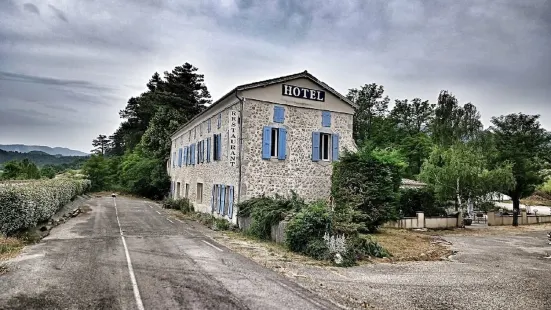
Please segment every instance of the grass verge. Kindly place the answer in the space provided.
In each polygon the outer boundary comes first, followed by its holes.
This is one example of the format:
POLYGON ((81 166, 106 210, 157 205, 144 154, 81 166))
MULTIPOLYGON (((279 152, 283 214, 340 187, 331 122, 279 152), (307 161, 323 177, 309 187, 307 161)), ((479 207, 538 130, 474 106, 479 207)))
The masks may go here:
POLYGON ((23 240, 16 238, 10 237, 6 238, 4 237, 0 237, 0 261, 4 261, 8 259, 12 258, 18 255, 19 253, 23 248, 25 244, 23 240))
POLYGON ((382 229, 377 233, 369 236, 376 241, 393 255, 389 258, 375 259, 376 262, 381 262, 389 261, 393 262, 404 261, 434 261, 441 260, 452 254, 447 242, 441 238, 418 232, 399 229, 382 229))

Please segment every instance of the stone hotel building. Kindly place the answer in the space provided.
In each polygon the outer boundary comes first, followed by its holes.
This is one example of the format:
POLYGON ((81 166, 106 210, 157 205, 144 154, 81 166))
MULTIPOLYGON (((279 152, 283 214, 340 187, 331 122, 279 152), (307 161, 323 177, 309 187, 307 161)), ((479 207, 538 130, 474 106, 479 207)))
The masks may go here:
POLYGON ((292 189, 307 200, 325 199, 329 196, 332 164, 345 149, 356 150, 352 135, 354 104, 336 91, 305 71, 300 73, 244 85, 236 87, 176 131, 172 136, 171 160, 166 164, 171 180, 171 197, 188 197, 197 211, 215 214, 236 223, 236 203, 264 194, 271 197, 275 194, 289 195, 292 189))

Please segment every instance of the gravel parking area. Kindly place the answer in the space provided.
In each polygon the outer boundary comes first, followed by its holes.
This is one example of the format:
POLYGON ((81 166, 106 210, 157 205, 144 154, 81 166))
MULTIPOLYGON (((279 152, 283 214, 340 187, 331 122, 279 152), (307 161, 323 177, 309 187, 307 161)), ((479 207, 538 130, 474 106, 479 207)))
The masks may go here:
POLYGON ((551 259, 545 258, 551 251, 551 246, 547 244, 546 230, 551 230, 548 226, 532 226, 528 229, 501 229, 495 231, 490 229, 473 232, 454 232, 443 234, 443 238, 452 243, 451 249, 459 252, 448 261, 384 263, 367 264, 350 268, 338 268, 315 263, 303 258, 296 259, 293 254, 269 245, 255 246, 253 242, 218 236, 219 240, 238 252, 250 257, 266 267, 271 268, 293 279, 301 285, 349 309, 522 309, 551 309, 551 291, 548 286, 551 275, 551 259))

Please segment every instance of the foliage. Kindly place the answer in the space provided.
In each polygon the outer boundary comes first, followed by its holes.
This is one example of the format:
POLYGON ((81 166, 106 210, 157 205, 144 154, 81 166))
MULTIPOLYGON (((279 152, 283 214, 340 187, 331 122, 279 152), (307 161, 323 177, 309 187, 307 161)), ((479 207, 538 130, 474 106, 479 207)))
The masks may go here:
POLYGON ((183 197, 185 198, 172 199, 174 198, 167 198, 163 200, 162 204, 163 208, 169 209, 173 209, 178 210, 185 214, 194 212, 194 208, 192 203, 188 200, 190 199, 183 197))
POLYGON ((393 256, 389 252, 374 240, 373 240, 367 236, 359 236, 349 239, 347 242, 347 248, 345 260, 349 262, 355 262, 359 260, 363 260, 370 257, 375 257, 380 258, 389 257, 393 256))
POLYGON ((364 85, 359 89, 350 89, 346 97, 357 105, 357 107, 354 115, 353 130, 354 139, 358 145, 363 145, 368 141, 383 141, 384 139, 382 128, 385 126, 385 117, 388 112, 388 105, 391 100, 387 97, 383 97, 384 93, 384 86, 373 83, 364 85))
POLYGON ((36 179, 40 179, 41 176, 39 168, 33 163, 27 159, 23 159, 22 161, 12 161, 8 162, 4 165, 3 172, 1 178, 5 180, 19 180, 36 179))
POLYGON ((458 143, 449 148, 436 147, 431 154, 428 160, 423 164, 420 179, 428 184, 434 189, 437 199, 442 202, 450 200, 455 200, 457 205, 463 207, 465 202, 469 201, 471 202, 492 192, 506 190, 514 184, 511 165, 503 163, 499 166, 495 166, 494 169, 488 169, 488 163, 481 149, 462 143, 458 143))
POLYGON ((72 199, 76 196, 86 192, 90 187, 90 181, 86 180, 56 179, 52 180, 45 180, 21 183, 0 184, 0 234, 9 235, 21 230, 36 226, 40 222, 47 220, 72 199))
POLYGON ((108 165, 106 159, 101 155, 92 155, 88 161, 84 164, 83 169, 88 178, 91 182, 91 191, 97 191, 107 189, 109 188, 108 179, 110 174, 108 165))
POLYGON ((433 188, 422 188, 418 189, 414 188, 408 189, 401 189, 400 194, 399 209, 402 216, 407 217, 415 217, 417 211, 423 211, 426 217, 441 216, 447 215, 444 204, 437 202, 435 198, 435 194, 433 188))
POLYGON ((293 191, 290 197, 287 198, 277 195, 274 198, 270 197, 262 197, 252 198, 237 205, 238 210, 238 216, 245 217, 251 216, 251 225, 247 233, 262 239, 270 239, 271 233, 271 227, 284 219, 287 214, 301 210, 305 207, 304 201, 296 195, 293 191))
POLYGON ((97 157, 91 158, 86 170, 93 179, 94 189, 99 190, 115 189, 120 190, 154 199, 162 199, 169 191, 170 182, 166 169, 167 161, 170 157, 171 135, 174 131, 199 113, 203 111, 210 102, 210 95, 204 82, 204 76, 198 73, 198 69, 187 62, 183 65, 175 67, 171 72, 166 71, 163 76, 155 73, 147 84, 147 91, 138 96, 129 99, 126 106, 119 114, 123 121, 117 130, 108 138, 102 134, 92 143, 97 149, 97 153, 106 155, 102 163, 97 157))
POLYGON ((91 153, 94 153, 98 155, 104 155, 106 150, 108 146, 111 141, 106 137, 108 136, 102 135, 100 134, 97 138, 92 141, 92 145, 94 148, 91 153))
POLYGON ((467 103, 462 107, 458 104, 458 100, 452 94, 447 91, 441 91, 439 95, 437 104, 435 110, 435 116, 431 125, 432 136, 434 143, 440 146, 447 147, 452 145, 460 141, 464 142, 475 139, 482 130, 483 126, 480 120, 480 115, 475 106, 471 103, 467 103))
POLYGON ((531 195, 538 186, 544 183, 545 180, 542 171, 549 163, 549 159, 551 140, 551 135, 539 124, 539 115, 527 115, 520 113, 492 118, 492 125, 491 130, 494 136, 496 155, 493 159, 495 165, 499 165, 506 161, 512 165, 512 174, 516 184, 505 193, 510 196, 513 201, 514 214, 513 225, 518 225, 518 216, 520 209, 520 199, 531 195))
POLYGON ((223 218, 218 218, 214 217, 213 219, 212 228, 213 230, 218 231, 225 231, 230 229, 231 225, 229 221, 223 218))
POLYGON ((401 172, 407 166, 400 153, 394 150, 386 150, 363 148, 355 153, 348 152, 341 156, 340 161, 334 164, 331 191, 336 204, 336 209, 351 207, 362 212, 364 217, 363 221, 367 230, 373 232, 383 223, 396 218, 396 207, 401 179, 401 172))
POLYGON ((322 239, 325 233, 331 230, 331 216, 326 204, 322 202, 315 202, 317 203, 310 204, 302 208, 289 222, 285 230, 286 237, 285 241, 288 248, 292 251, 305 254, 309 254, 314 247, 318 251, 321 247, 318 245, 309 245, 313 242, 323 241, 322 239))

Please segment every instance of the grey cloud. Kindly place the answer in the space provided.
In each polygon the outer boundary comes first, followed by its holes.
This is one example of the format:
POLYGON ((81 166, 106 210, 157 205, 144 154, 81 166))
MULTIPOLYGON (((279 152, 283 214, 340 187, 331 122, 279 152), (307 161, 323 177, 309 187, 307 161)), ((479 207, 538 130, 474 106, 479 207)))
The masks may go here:
MULTIPOLYGON (((87 137, 112 132, 118 123, 117 111, 123 108, 128 98, 144 91, 146 82, 154 71, 161 72, 188 61, 200 68, 215 100, 235 85, 300 71, 306 69, 342 92, 365 83, 376 82, 383 85, 392 98, 422 97, 435 102, 439 89, 449 89, 463 102, 472 101, 482 112, 484 117, 525 109, 526 113, 542 113, 542 123, 551 126, 551 110, 546 100, 551 97, 551 2, 547 0, 515 1, 381 0, 368 1, 316 0, 293 1, 287 0, 262 1, 244 0, 229 1, 97 0, 65 3, 63 9, 53 1, 49 8, 62 21, 70 17, 70 26, 54 19, 36 18, 10 0, 0 1, 0 101, 11 108, 23 105, 68 121, 67 126, 87 137), (79 116, 86 115, 95 125, 77 126, 79 116)), ((82 149, 88 149, 89 139, 80 139, 64 130, 55 129, 59 139, 68 139, 61 144, 82 149)), ((27 119, 27 128, 36 128, 32 120, 27 119)), ((26 136, 14 131, 23 141, 26 136)))
POLYGON ((87 81, 77 80, 73 80, 59 79, 47 77, 35 76, 8 72, 0 71, 0 80, 13 81, 50 85, 66 86, 73 87, 85 88, 105 91, 110 89, 110 88, 94 84, 87 81))
POLYGON ((54 12, 59 19, 65 22, 68 22, 68 20, 65 15, 63 11, 60 10, 54 6, 50 4, 49 3, 49 8, 54 12))
POLYGON ((23 6, 24 10, 28 12, 34 13, 35 14, 40 15, 40 12, 36 5, 35 5, 31 3, 25 3, 23 6))

